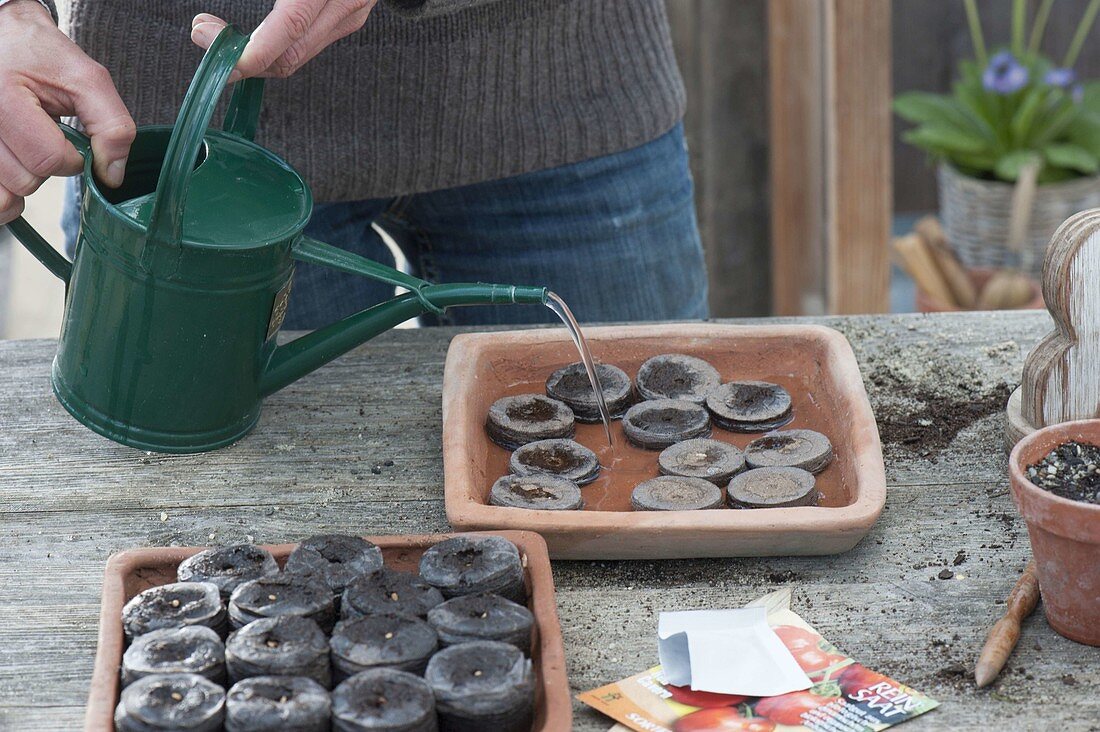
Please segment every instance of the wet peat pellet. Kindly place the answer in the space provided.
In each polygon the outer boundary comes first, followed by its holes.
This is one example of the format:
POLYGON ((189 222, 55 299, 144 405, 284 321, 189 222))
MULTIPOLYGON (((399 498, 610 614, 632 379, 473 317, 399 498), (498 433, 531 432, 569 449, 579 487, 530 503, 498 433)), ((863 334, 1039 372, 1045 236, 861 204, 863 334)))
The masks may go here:
POLYGON ((227 671, 230 683, 257 676, 300 676, 312 679, 325 688, 331 688, 329 643, 320 627, 311 619, 295 616, 283 616, 257 620, 232 633, 227 640, 225 650, 227 671))
POLYGON ((500 398, 490 408, 486 422, 486 429, 490 439, 509 450, 513 450, 524 444, 538 440, 556 438, 572 438, 575 432, 575 417, 573 411, 564 403, 540 394, 524 394, 500 398))
POLYGON ((489 640, 510 643, 529 656, 534 617, 528 608, 494 594, 482 593, 453 598, 431 610, 428 615, 428 622, 437 631, 442 646, 450 646, 472 641, 489 640))
POLYGON ((452 646, 440 651, 429 662, 425 678, 434 691, 441 732, 528 732, 532 726, 534 707, 534 678, 530 662, 519 649, 510 644, 491 641, 476 641, 452 646))
POLYGON ((435 732, 438 728, 433 693, 426 681, 420 677, 403 671, 382 668, 364 671, 345 680, 332 692, 332 729, 336 732, 435 732))
POLYGON ((114 717, 116 732, 153 732, 157 730, 186 730, 190 732, 221 732, 225 715, 225 690, 207 678, 196 674, 155 674, 138 680, 123 690, 114 717))
POLYGON ((670 446, 659 455, 658 461, 661 474, 686 477, 700 478, 724 487, 732 476, 744 470, 746 462, 744 454, 735 446, 712 439, 703 438, 683 441, 670 446))
POLYGON ((418 618, 395 613, 383 613, 338 622, 330 639, 331 657, 335 682, 339 683, 351 675, 372 668, 385 667, 422 675, 429 659, 439 646, 439 639, 436 631, 426 622, 418 618))
MULTIPOLYGON (((564 403, 573 410, 577 422, 596 423, 601 421, 596 399, 589 377, 583 363, 576 362, 553 372, 546 382, 546 392, 548 396, 564 403)), ((620 418, 633 401, 633 387, 629 376, 621 369, 612 365, 599 363, 595 365, 596 375, 601 387, 610 416, 614 419, 620 418)))
POLYGON ((706 400, 706 405, 715 424, 723 429, 742 433, 771 431, 790 422, 793 417, 791 397, 783 387, 768 382, 756 381, 737 381, 724 384, 711 391, 706 400))
POLYGON ((205 626, 192 625, 176 628, 163 628, 136 637, 123 656, 121 676, 122 685, 126 686, 144 677, 157 674, 195 673, 221 685, 225 684, 226 674, 224 644, 216 632, 205 626))
POLYGON ((509 468, 512 473, 518 475, 529 475, 537 473, 558 475, 574 482, 578 485, 585 485, 595 480, 600 470, 599 459, 592 450, 570 439, 549 439, 532 442, 515 449, 509 461, 509 468))
POLYGON ((489 503, 496 506, 543 510, 580 510, 584 504, 580 488, 576 483, 560 476, 545 474, 534 474, 526 476, 507 475, 500 478, 493 484, 489 496, 489 503))
POLYGON ((230 624, 235 629, 261 618, 283 616, 298 616, 313 619, 325 633, 330 632, 336 620, 335 599, 329 586, 322 580, 314 576, 286 573, 246 582, 233 591, 228 608, 230 624))
POLYGON ((488 592, 497 594, 520 604, 526 604, 526 594, 523 564, 518 550, 512 542, 497 536, 475 536, 466 535, 454 537, 434 545, 424 552, 419 563, 420 577, 439 589, 447 599, 463 595, 488 592))
POLYGON ((239 544, 204 550, 181 562, 177 570, 177 579, 181 582, 201 581, 214 583, 219 589, 223 598, 228 600, 235 588, 247 581, 277 574, 279 568, 273 556, 262 548, 249 544, 239 544))
POLYGON ((357 579, 347 587, 342 599, 341 610, 343 619, 350 619, 378 613, 399 613, 423 618, 431 608, 443 602, 444 598, 440 591, 413 573, 384 568, 357 579))
POLYGON ((730 508, 760 508, 806 506, 817 505, 819 497, 814 476, 806 470, 790 467, 778 467, 749 470, 734 477, 727 487, 727 500, 730 508))
POLYGON ((831 443, 825 435, 812 430, 801 429, 781 431, 758 438, 750 443, 745 449, 745 459, 750 468, 779 467, 791 467, 800 468, 814 474, 820 473, 832 462, 834 454, 831 443))
POLYGON ((230 688, 226 696, 225 732, 326 732, 330 731, 331 702, 329 692, 315 681, 304 677, 278 676, 260 676, 241 680, 230 688))
POLYGON ((379 569, 383 566, 383 556, 380 548, 360 537, 344 535, 319 535, 304 539, 289 556, 286 563, 286 572, 316 575, 325 581, 337 596, 356 578, 379 569))
POLYGON ((647 400, 668 399, 688 401, 702 405, 708 393, 720 384, 721 379, 717 370, 704 360, 683 354, 666 354, 653 357, 644 362, 639 369, 636 379, 637 390, 642 398, 647 400))
POLYGON ((692 402, 680 400, 658 399, 638 403, 630 408, 624 416, 622 422, 624 433, 629 441, 637 447, 652 450, 662 450, 676 443, 690 439, 709 436, 711 430, 710 421, 707 411, 701 406, 692 402))
POLYGON ((192 625, 202 625, 210 628, 223 638, 227 631, 226 610, 216 585, 205 582, 177 582, 150 588, 140 593, 125 604, 122 613, 122 623, 127 640, 154 630, 192 625))
POLYGON ((674 476, 660 476, 636 485, 631 496, 632 509, 640 511, 665 511, 698 510, 721 508, 723 499, 721 488, 710 482, 701 478, 674 476))

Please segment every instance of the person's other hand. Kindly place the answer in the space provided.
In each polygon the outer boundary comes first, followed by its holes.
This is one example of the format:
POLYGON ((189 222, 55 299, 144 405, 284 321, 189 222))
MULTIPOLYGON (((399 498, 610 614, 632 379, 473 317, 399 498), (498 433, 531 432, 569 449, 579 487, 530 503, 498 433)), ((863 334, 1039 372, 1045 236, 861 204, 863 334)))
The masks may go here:
POLYGON ((36 0, 19 0, 0 7, 0 225, 12 221, 23 213, 25 197, 36 191, 48 176, 78 174, 83 168, 83 158, 61 132, 53 118, 75 114, 91 138, 96 175, 111 188, 121 184, 130 147, 136 133, 135 124, 113 84, 109 71, 86 55, 56 27, 48 11, 36 0))
MULTIPOLYGON (((360 29, 378 0, 277 0, 271 12, 252 34, 251 38, 230 78, 231 82, 243 77, 288 77, 332 43, 360 29)), ((225 21, 215 16, 203 13, 193 19, 191 38, 198 45, 206 50, 226 25, 225 21)))

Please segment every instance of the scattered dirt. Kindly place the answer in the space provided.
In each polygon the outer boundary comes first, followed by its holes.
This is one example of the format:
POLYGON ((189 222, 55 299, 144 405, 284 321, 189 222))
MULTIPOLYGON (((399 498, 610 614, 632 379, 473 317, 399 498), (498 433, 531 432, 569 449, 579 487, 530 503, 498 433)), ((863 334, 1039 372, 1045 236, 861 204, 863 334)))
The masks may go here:
POLYGON ((949 665, 941 668, 936 672, 935 677, 947 685, 957 689, 965 690, 969 690, 973 689, 973 677, 971 672, 963 663, 953 663, 949 665))
POLYGON ((910 391, 908 396, 916 403, 885 405, 875 410, 883 444, 904 448, 926 456, 946 448, 961 431, 981 419, 1003 411, 1014 386, 1001 382, 986 390, 977 385, 967 396, 961 398, 922 387, 910 391))
POLYGON ((962 564, 966 561, 968 557, 964 550, 960 549, 957 553, 952 563, 954 566, 958 566, 962 564))
POLYGON ((938 573, 937 577, 942 580, 948 580, 953 579, 955 575, 953 571, 949 569, 945 568, 938 573))

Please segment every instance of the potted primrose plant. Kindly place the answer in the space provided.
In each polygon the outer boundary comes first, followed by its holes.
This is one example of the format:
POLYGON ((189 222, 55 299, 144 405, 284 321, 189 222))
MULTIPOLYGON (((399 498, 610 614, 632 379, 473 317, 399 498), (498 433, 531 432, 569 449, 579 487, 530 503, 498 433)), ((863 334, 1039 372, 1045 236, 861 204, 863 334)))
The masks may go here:
POLYGON ((915 91, 901 94, 893 101, 896 114, 915 125, 904 133, 903 140, 926 151, 938 165, 940 214, 947 239, 968 267, 1019 267, 1038 277, 1049 238, 1066 218, 1082 210, 1100 206, 1100 83, 1080 80, 1073 68, 1100 9, 1100 0, 1091 0, 1063 57, 1057 63, 1039 50, 1054 0, 1042 0, 1028 29, 1027 0, 1013 0, 1011 45, 987 51, 975 0, 963 0, 976 59, 963 61, 950 95, 915 91), (1036 193, 1022 253, 1018 256, 1006 247, 1014 185, 1022 170, 1037 164, 1039 168, 1036 193))

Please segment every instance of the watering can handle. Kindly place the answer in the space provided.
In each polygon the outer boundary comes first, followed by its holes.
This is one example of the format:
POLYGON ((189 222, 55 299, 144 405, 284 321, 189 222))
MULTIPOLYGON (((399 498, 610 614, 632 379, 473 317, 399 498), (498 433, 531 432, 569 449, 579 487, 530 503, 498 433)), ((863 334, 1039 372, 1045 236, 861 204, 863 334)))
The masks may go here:
MULTIPOLYGON (((148 241, 141 259, 148 269, 152 269, 152 259, 163 246, 178 248, 181 242, 183 213, 192 171, 219 98, 249 39, 230 25, 221 32, 206 52, 187 91, 168 145, 159 177, 150 219, 148 241)), ((238 84, 224 124, 225 130, 250 140, 255 133, 262 97, 263 81, 250 79, 238 84)))

